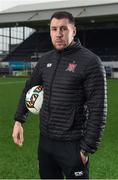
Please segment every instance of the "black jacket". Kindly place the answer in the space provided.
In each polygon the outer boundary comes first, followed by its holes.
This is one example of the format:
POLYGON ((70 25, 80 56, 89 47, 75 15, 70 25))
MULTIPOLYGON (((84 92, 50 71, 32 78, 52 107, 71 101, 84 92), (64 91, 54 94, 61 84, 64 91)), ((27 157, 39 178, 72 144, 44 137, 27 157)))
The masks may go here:
POLYGON ((40 58, 29 80, 27 80, 26 84, 21 97, 17 111, 15 115, 15 120, 22 122, 24 122, 28 111, 25 105, 25 96, 27 91, 32 87, 36 85, 43 85, 44 89, 44 99, 42 108, 40 112, 40 133, 53 139, 61 140, 65 141, 72 140, 78 140, 81 144, 81 148, 91 153, 95 152, 100 141, 102 131, 105 125, 107 110, 106 85, 105 72, 100 60, 96 55, 87 49, 82 46, 78 41, 75 45, 69 47, 62 51, 53 50, 49 52, 40 58))

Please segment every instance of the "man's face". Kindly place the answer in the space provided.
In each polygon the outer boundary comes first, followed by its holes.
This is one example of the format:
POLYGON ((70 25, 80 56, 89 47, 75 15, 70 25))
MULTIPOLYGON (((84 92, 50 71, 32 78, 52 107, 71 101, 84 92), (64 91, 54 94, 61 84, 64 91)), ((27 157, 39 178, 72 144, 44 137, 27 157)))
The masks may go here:
POLYGON ((70 44, 74 39, 75 34, 76 36, 76 29, 74 25, 70 23, 68 19, 64 18, 62 19, 58 19, 54 18, 51 20, 50 29, 50 34, 53 45, 56 49, 61 50, 62 50, 70 45, 70 44))

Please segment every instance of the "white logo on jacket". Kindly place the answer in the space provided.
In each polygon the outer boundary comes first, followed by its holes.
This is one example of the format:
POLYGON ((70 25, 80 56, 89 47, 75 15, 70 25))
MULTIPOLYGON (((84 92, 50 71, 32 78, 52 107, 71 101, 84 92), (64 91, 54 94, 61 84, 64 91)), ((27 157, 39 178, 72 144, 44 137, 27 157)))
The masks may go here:
POLYGON ((48 68, 52 66, 52 63, 48 63, 47 65, 47 69, 48 68))
POLYGON ((83 176, 83 171, 76 171, 78 172, 74 172, 74 174, 76 177, 79 176, 83 176))

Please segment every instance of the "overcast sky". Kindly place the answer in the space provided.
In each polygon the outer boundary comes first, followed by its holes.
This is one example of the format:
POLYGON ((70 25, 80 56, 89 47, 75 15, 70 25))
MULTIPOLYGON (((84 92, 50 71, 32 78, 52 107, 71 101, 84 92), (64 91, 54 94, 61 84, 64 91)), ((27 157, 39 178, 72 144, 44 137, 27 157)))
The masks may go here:
POLYGON ((59 1, 63 1, 61 0, 0 0, 0 11, 5 10, 11 7, 22 4, 28 4, 37 3, 44 2, 59 1))

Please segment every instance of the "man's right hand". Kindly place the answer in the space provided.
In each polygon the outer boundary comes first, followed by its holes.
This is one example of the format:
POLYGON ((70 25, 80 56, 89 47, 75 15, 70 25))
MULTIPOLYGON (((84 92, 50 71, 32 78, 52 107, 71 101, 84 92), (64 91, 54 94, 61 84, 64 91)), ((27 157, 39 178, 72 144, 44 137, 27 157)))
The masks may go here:
POLYGON ((23 134, 23 128, 20 122, 16 121, 14 125, 13 131, 12 135, 14 143, 20 146, 24 145, 23 144, 24 139, 23 134))

